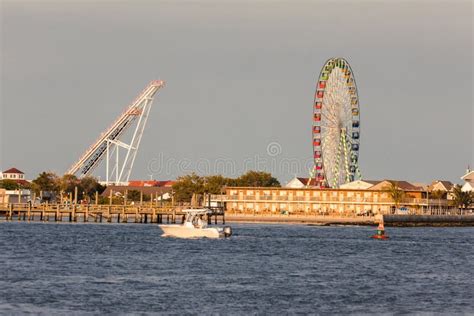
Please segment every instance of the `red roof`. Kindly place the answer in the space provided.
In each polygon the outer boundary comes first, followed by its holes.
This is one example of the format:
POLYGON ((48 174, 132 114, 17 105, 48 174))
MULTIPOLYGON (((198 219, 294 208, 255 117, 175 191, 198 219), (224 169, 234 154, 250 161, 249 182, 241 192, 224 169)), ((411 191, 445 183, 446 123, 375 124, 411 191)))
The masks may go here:
POLYGON ((2 173, 13 174, 23 174, 25 173, 21 171, 16 168, 11 168, 7 170, 2 173))
POLYGON ((173 185, 174 181, 170 180, 159 181, 155 180, 131 180, 133 181, 129 181, 128 185, 130 186, 141 187, 170 187, 173 185))
MULTIPOLYGON (((297 178, 300 182, 306 186, 307 184, 308 186, 308 182, 309 178, 297 177, 297 178)), ((311 178, 311 180, 309 184, 309 186, 317 186, 318 184, 317 180, 315 178, 311 178)))
POLYGON ((128 185, 131 186, 138 186, 143 187, 141 186, 156 187, 160 185, 158 185, 159 181, 151 180, 131 180, 133 181, 129 181, 128 185))
POLYGON ((369 190, 383 190, 392 183, 394 183, 401 189, 405 191, 421 191, 424 189, 422 188, 414 185, 406 181, 390 180, 383 180, 369 188, 369 190))
POLYGON ((166 181, 162 181, 166 183, 163 184, 164 187, 172 187, 173 184, 177 182, 172 180, 168 180, 166 181))
POLYGON ((19 185, 24 186, 30 185, 30 182, 26 180, 18 179, 11 179, 14 181, 19 184, 19 185))

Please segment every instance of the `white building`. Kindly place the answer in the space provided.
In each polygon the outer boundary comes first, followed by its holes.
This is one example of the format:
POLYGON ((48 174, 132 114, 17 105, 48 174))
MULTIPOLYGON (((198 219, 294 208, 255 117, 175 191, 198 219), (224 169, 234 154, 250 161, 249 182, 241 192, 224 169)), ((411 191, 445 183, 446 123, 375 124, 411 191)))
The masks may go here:
POLYGON ((472 171, 469 169, 468 169, 465 175, 460 178, 465 181, 465 183, 462 187, 462 191, 469 191, 474 192, 474 171, 472 171))
POLYGON ((339 188, 342 189, 362 190, 363 190, 367 189, 382 181, 366 180, 358 180, 340 185, 339 188))
POLYGON ((0 180, 10 180, 15 182, 18 184, 18 188, 12 190, 0 189, 0 203, 4 204, 7 203, 28 203, 31 199, 31 190, 25 188, 30 186, 30 182, 25 179, 25 174, 20 170, 16 168, 11 168, 0 173, 0 180))
POLYGON ((7 170, 2 172, 1 175, 1 179, 20 180, 25 180, 25 174, 21 171, 16 168, 11 168, 7 170))

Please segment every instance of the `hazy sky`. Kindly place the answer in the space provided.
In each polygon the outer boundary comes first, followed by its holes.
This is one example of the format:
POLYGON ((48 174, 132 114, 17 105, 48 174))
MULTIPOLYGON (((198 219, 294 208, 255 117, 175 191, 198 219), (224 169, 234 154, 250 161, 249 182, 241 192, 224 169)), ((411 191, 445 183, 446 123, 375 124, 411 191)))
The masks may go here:
POLYGON ((283 183, 295 175, 306 176, 312 153, 311 140, 312 104, 316 79, 323 64, 329 57, 345 57, 351 65, 357 81, 361 106, 361 145, 360 166, 365 179, 387 178, 426 182, 436 179, 447 179, 457 182, 469 163, 474 168, 473 111, 473 10, 471 1, 216 1, 1 1, 1 59, 0 166, 2 170, 14 166, 26 172, 28 178, 34 178, 40 171, 47 170, 63 173, 152 79, 164 79, 166 85, 155 100, 131 178, 169 179, 196 169, 202 174, 222 171, 229 176, 236 176, 248 169, 256 168, 273 172, 283 183))

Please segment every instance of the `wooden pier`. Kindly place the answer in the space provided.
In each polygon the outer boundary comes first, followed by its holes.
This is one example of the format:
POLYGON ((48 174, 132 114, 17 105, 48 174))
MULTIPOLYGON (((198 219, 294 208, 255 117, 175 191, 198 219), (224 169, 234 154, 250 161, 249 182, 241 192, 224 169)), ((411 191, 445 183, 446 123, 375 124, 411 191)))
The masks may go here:
MULTIPOLYGON (((138 205, 104 205, 96 204, 88 205, 78 204, 74 205, 66 204, 43 204, 35 206, 29 203, 17 203, 13 204, 0 204, 0 220, 4 219, 8 221, 16 220, 21 221, 49 221, 60 222, 64 221, 73 222, 143 223, 182 223, 185 214, 182 209, 188 209, 193 207, 177 206, 157 206, 148 204, 138 205)), ((225 213, 223 208, 219 207, 211 207, 212 213, 207 216, 207 220, 208 224, 218 224, 218 221, 225 225, 225 213)))

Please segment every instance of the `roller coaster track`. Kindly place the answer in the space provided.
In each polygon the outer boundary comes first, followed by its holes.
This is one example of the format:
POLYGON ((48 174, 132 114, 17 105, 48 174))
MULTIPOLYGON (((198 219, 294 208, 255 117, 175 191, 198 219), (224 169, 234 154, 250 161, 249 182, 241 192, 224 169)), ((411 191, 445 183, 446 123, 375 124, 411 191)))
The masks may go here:
POLYGON ((94 171, 104 158, 106 159, 106 180, 107 184, 111 180, 113 175, 115 175, 115 179, 114 183, 119 183, 128 182, 135 159, 152 104, 153 98, 157 91, 164 86, 164 82, 160 80, 150 81, 150 83, 114 122, 110 127, 103 132, 100 136, 84 153, 77 162, 72 165, 66 173, 76 175, 80 177, 90 175, 94 171), (128 130, 137 122, 132 138, 128 144, 122 139, 127 130, 128 130), (120 165, 119 160, 119 148, 125 149, 126 153, 124 160, 120 165), (115 165, 111 168, 110 164, 111 156, 115 152, 115 165))

